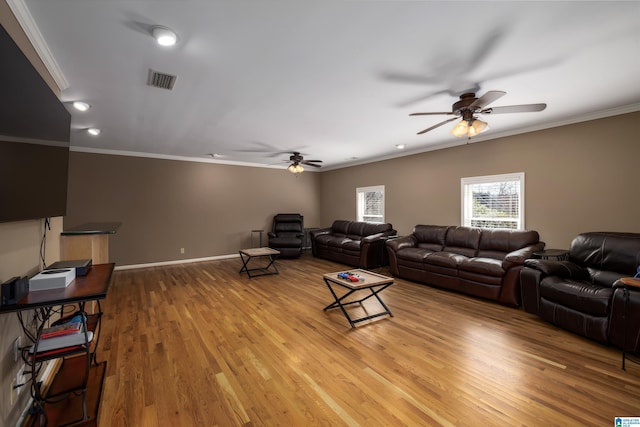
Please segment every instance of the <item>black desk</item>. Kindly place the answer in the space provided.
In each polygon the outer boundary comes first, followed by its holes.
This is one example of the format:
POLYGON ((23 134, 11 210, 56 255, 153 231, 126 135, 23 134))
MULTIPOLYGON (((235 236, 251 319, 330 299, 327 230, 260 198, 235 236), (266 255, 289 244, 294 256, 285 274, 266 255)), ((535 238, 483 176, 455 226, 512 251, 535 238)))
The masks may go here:
POLYGON ((0 313, 16 312, 25 334, 33 342, 21 349, 23 359, 31 373, 31 386, 33 398, 32 408, 35 412, 30 425, 42 425, 55 426, 90 420, 97 417, 103 381, 106 370, 106 361, 98 363, 95 357, 100 335, 100 323, 102 315, 100 301, 106 297, 115 263, 93 265, 86 276, 77 276, 67 287, 47 290, 30 292, 16 304, 0 306, 0 313), (93 340, 81 347, 66 348, 55 354, 28 354, 31 344, 37 345, 40 340, 40 333, 54 313, 58 313, 57 307, 68 305, 78 305, 80 311, 84 311, 85 303, 96 301, 99 308, 96 313, 87 315, 84 326, 87 331, 93 332, 93 340), (54 359, 63 359, 62 366, 53 377, 50 387, 46 390, 37 379, 42 363, 54 359), (34 310, 34 318, 37 322, 35 336, 30 329, 31 319, 24 321, 21 312, 34 310))

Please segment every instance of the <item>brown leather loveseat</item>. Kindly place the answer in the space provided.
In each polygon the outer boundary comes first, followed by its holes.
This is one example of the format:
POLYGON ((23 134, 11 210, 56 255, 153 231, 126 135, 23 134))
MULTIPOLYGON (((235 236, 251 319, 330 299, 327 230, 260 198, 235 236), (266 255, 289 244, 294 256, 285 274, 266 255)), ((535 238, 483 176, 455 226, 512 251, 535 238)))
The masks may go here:
POLYGON ((544 242, 539 242, 539 234, 535 231, 490 229, 456 226, 416 225, 412 234, 401 238, 391 239, 386 242, 389 258, 390 271, 394 276, 497 301, 502 304, 512 306, 520 306, 520 271, 523 267, 525 259, 533 257, 533 252, 544 249, 544 242))
POLYGON ((621 285, 620 277, 633 277, 640 262, 640 234, 634 233, 602 232, 590 232, 581 234, 574 238, 570 247, 567 261, 541 260, 527 260, 521 274, 521 282, 524 311, 536 314, 546 321, 575 333, 605 344, 610 344, 622 348, 625 341, 624 331, 627 331, 626 341, 627 349, 636 352, 640 352, 640 292, 631 290, 627 293, 626 322, 625 326, 625 293, 621 285))
POLYGON ((387 237, 397 235, 390 223, 378 224, 345 220, 335 220, 331 227, 313 230, 309 233, 312 244, 312 252, 314 256, 361 268, 374 268, 388 264, 384 243, 387 237))

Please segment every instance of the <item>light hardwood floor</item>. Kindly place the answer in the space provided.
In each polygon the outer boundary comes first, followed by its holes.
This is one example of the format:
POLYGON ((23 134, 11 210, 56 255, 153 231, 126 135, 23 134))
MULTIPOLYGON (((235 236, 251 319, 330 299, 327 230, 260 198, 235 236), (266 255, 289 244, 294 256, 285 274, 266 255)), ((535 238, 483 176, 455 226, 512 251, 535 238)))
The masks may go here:
MULTIPOLYGON (((620 369, 620 352, 559 329, 524 311, 398 279, 382 295, 395 317, 378 318, 352 329, 338 308, 325 312, 321 309, 332 301, 321 274, 348 268, 339 264, 318 260, 306 254, 298 260, 279 260, 280 275, 250 279, 240 274, 241 260, 235 259, 136 270, 116 271, 104 307, 105 314, 99 356, 108 363, 99 421, 101 426, 426 426, 430 425, 491 426, 613 426, 615 416, 640 416, 640 365, 629 363, 626 372, 620 369)), ((377 303, 366 301, 365 309, 377 311, 377 303)))

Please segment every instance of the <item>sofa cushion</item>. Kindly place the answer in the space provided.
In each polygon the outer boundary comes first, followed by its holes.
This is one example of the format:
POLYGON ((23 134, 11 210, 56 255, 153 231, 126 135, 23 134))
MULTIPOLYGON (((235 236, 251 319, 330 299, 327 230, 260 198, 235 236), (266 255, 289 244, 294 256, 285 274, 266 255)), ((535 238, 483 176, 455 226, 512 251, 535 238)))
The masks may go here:
POLYGON ((539 235, 536 231, 526 230, 484 229, 482 233, 479 245, 479 256, 488 256, 483 254, 492 252, 503 253, 507 253, 522 248, 539 243, 539 235))
POLYGON ((405 248, 398 251, 396 255, 399 260, 405 260, 417 262, 423 262, 426 257, 433 252, 429 250, 421 248, 413 247, 405 248))
POLYGON ((461 270, 497 277, 504 277, 505 271, 502 267, 502 261, 498 259, 483 257, 475 257, 473 258, 467 258, 463 260, 459 266, 460 271, 461 270))
POLYGON ((329 247, 336 248, 341 248, 347 243, 352 241, 350 238, 346 237, 335 236, 331 236, 331 238, 327 239, 327 244, 329 247))
POLYGON ((360 250, 361 244, 361 240, 348 240, 350 241, 345 241, 342 245, 343 250, 355 251, 359 252, 360 250))
POLYGON ((423 263, 438 266, 457 269, 459 265, 463 263, 467 258, 463 255, 455 253, 447 252, 434 252, 425 258, 423 263))
POLYGON ((478 228, 464 227, 457 226, 455 227, 451 227, 447 230, 444 245, 444 251, 462 255, 470 258, 476 256, 480 241, 482 230, 478 228))
POLYGON ((449 226, 421 225, 415 225, 413 233, 416 239, 418 247, 428 249, 432 251, 441 251, 444 246, 446 233, 449 226))
POLYGON ((328 234, 324 234, 316 237, 316 243, 322 246, 341 247, 346 242, 352 240, 344 236, 328 234))
POLYGON ((560 278, 556 276, 550 276, 543 279, 540 283, 539 287, 540 297, 552 302, 586 314, 601 316, 607 316, 612 298, 613 292, 612 288, 595 285, 585 282, 560 278))
POLYGON ((347 235, 350 239, 359 240, 363 237, 365 223, 361 222, 351 222, 348 227, 347 235))
POLYGON ((335 220, 332 225, 331 230, 332 228, 331 233, 334 234, 348 235, 349 226, 350 225, 352 221, 344 220, 335 220))

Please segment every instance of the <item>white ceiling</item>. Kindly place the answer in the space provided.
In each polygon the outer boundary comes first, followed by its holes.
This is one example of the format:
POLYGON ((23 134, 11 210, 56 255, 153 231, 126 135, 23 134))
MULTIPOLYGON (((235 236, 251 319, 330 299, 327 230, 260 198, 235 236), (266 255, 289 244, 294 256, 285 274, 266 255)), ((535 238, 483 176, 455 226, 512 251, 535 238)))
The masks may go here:
POLYGON ((640 1, 499 2, 248 0, 229 1, 155 0, 9 0, 9 5, 25 4, 69 86, 61 92, 63 101, 84 100, 93 106, 86 114, 73 111, 71 145, 75 150, 103 150, 205 159, 208 153, 221 154, 219 161, 286 167, 288 155, 275 152, 299 150, 309 159, 322 159, 326 169, 467 143, 449 133, 455 122, 419 136, 415 133, 448 118, 444 116, 408 117, 411 112, 449 111, 460 93, 477 84, 479 96, 492 89, 508 92, 491 106, 546 102, 548 106, 544 112, 483 116, 491 128, 472 142, 640 109, 640 1), (150 34, 151 25, 165 25, 179 33, 179 44, 167 49, 156 45, 150 34), (147 86, 148 69, 178 75, 173 91, 147 86), (94 126, 103 129, 100 137, 92 137, 82 130, 94 126), (395 144, 408 144, 402 153, 395 144))

